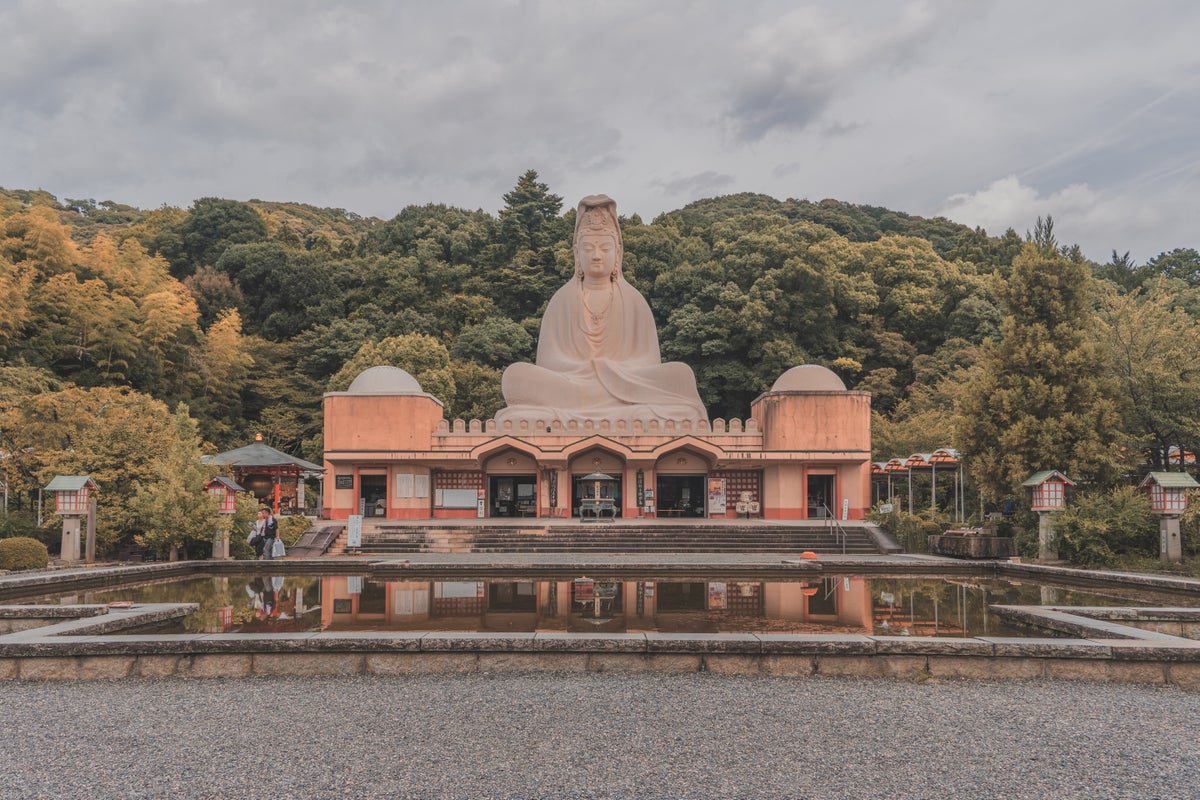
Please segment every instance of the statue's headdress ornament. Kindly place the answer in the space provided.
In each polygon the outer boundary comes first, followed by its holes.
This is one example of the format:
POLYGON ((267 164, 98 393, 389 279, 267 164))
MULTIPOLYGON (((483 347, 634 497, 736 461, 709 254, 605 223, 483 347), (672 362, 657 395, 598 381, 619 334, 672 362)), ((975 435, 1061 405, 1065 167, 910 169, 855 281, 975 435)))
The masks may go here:
POLYGON ((623 242, 618 219, 615 201, 605 194, 585 196, 578 204, 573 240, 576 244, 584 233, 612 233, 617 243, 616 263, 613 280, 620 276, 623 257, 623 242))

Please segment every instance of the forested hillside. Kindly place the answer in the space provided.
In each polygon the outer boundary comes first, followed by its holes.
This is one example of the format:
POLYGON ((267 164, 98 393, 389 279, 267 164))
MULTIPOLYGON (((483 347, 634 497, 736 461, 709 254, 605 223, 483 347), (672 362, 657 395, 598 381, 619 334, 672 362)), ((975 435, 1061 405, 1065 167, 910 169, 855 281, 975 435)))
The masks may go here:
MULTIPOLYGON (((505 364, 534 357, 541 309, 573 271, 570 241, 575 212, 531 171, 519 177, 498 215, 438 205, 409 206, 387 221, 298 204, 201 198, 185 209, 140 210, 114 202, 57 198, 42 191, 0 190, 0 476, 16 493, 36 488, 89 453, 111 452, 113 479, 131 493, 152 459, 182 427, 170 414, 184 404, 202 442, 218 450, 243 445, 261 432, 273 446, 320 462, 321 393, 345 387, 360 368, 384 361, 405 367, 446 404, 449 416, 489 418, 502 403, 498 380, 505 364)), ((711 417, 746 417, 751 400, 789 366, 813 362, 833 368, 851 387, 872 392, 878 459, 950 445, 967 453, 980 490, 1004 495, 1018 473, 1050 465, 1103 485, 1131 471, 1144 454, 1161 464, 1172 446, 1200 447, 1200 376, 1194 363, 1200 300, 1200 258, 1194 249, 1170 249, 1141 266, 1115 253, 1108 264, 1094 264, 1056 241, 1050 219, 996 237, 941 219, 924 219, 881 208, 743 194, 703 200, 651 220, 623 219, 626 277, 646 296, 657 319, 664 358, 691 364, 711 417)))

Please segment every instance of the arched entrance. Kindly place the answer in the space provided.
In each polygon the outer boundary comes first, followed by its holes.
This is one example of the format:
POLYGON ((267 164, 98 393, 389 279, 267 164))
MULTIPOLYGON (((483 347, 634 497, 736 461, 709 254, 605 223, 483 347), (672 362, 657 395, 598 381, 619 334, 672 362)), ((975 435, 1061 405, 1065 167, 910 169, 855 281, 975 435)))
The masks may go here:
POLYGON ((657 516, 661 518, 693 518, 706 516, 708 459, 699 452, 689 449, 680 449, 662 456, 655 465, 656 483, 655 487, 657 516))
POLYGON ((623 516, 624 476, 625 461, 621 456, 601 447, 594 447, 576 455, 569 461, 569 471, 571 479, 571 515, 576 518, 580 516, 581 501, 593 487, 585 485, 584 477, 599 471, 618 479, 608 484, 604 485, 603 489, 608 499, 612 499, 616 516, 623 516))
POLYGON ((537 462, 529 455, 515 449, 506 449, 487 460, 485 467, 487 478, 487 504, 489 517, 535 517, 538 513, 538 493, 537 462))

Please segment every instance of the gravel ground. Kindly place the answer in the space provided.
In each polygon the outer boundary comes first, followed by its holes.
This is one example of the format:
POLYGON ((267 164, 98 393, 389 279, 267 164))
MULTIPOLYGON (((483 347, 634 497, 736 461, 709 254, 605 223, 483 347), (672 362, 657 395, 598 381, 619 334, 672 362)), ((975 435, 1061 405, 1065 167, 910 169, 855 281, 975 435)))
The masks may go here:
POLYGON ((0 798, 767 798, 1191 798, 1200 795, 1200 696, 1170 688, 1062 682, 957 682, 917 684, 879 680, 744 678, 712 675, 482 674, 461 676, 174 680, 62 683, 0 682, 0 798))

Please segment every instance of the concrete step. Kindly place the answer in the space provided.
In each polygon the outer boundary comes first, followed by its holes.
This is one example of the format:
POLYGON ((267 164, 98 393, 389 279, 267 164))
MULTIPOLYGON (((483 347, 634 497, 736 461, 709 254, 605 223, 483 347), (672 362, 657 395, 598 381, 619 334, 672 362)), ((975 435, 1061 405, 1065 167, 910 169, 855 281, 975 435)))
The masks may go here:
POLYGON ((820 530, 806 531, 793 529, 773 531, 753 530, 704 531, 693 528, 669 532, 596 528, 589 525, 581 530, 560 529, 544 532, 511 529, 478 531, 473 535, 444 536, 441 531, 403 530, 364 534, 361 552, 375 554, 431 553, 578 552, 633 553, 644 552, 796 552, 876 554, 879 550, 873 538, 861 529, 847 531, 845 538, 820 530))

